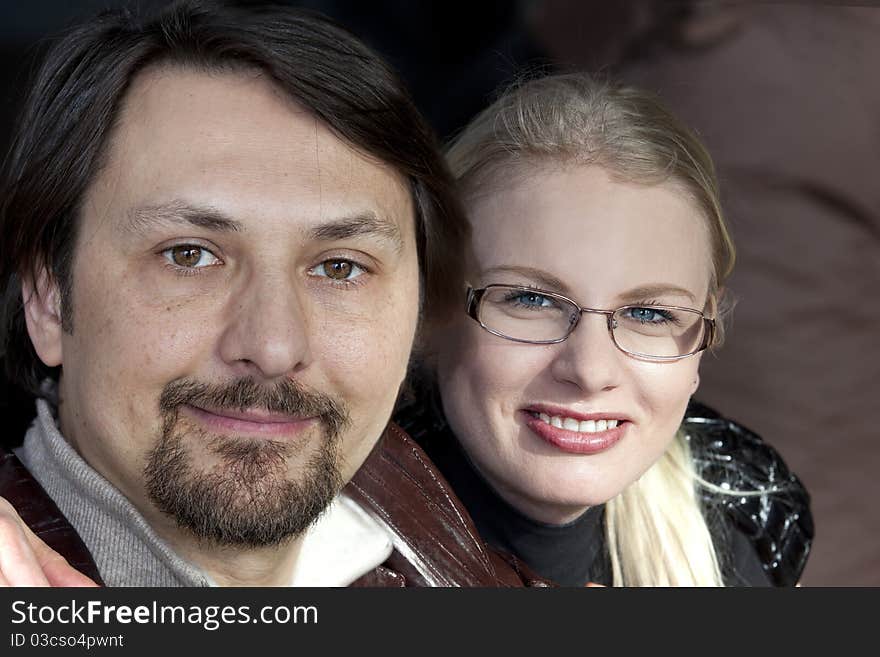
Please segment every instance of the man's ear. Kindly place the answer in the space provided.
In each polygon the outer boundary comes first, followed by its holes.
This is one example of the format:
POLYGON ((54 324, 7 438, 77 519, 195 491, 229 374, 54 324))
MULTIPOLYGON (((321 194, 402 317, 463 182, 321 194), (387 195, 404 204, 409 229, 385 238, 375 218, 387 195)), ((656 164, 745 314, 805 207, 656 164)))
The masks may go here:
POLYGON ((36 279, 22 277, 22 294, 27 328, 29 336, 36 352, 46 366, 55 367, 62 364, 62 330, 60 292, 57 284, 43 266, 38 270, 36 279))
POLYGON ((691 395, 695 394, 699 386, 700 381, 700 377, 698 372, 697 374, 696 372, 692 387, 692 390, 691 395))

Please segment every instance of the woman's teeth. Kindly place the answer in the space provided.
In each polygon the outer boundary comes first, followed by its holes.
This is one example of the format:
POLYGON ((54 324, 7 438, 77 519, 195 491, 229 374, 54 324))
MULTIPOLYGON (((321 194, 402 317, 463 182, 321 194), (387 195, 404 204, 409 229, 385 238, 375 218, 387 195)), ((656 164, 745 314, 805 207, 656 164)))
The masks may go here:
POLYGON ((544 413, 537 413, 536 416, 544 422, 558 428, 581 433, 596 433, 615 428, 618 424, 618 420, 614 419, 591 420, 579 421, 573 418, 558 416, 550 416, 544 413))

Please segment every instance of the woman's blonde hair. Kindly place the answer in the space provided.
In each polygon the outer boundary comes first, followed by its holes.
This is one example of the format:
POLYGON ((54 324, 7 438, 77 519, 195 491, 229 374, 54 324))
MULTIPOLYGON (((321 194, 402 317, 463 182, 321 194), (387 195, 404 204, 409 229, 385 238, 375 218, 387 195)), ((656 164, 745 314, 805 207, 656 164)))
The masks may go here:
MULTIPOLYGON (((654 95, 638 89, 597 81, 584 74, 561 74, 530 80, 514 86, 474 119, 451 143, 446 158, 459 182, 465 202, 483 194, 490 193, 539 166, 596 165, 610 174, 614 180, 640 184, 673 184, 690 197, 705 219, 710 242, 712 265, 706 311, 717 316, 724 283, 734 264, 734 247, 722 215, 717 178, 712 160, 702 143, 654 95)), ((687 436, 680 430, 664 454, 643 476, 606 504, 605 530, 615 586, 670 585, 723 586, 719 560, 699 501, 699 486, 707 485, 695 470, 687 436)), ((717 331, 716 345, 724 333, 717 331)))

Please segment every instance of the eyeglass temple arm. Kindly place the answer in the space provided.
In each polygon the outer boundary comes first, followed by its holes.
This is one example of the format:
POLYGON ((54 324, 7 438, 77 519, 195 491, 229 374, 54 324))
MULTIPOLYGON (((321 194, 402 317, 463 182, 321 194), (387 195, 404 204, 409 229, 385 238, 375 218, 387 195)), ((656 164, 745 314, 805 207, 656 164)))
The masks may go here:
POLYGON ((476 290, 468 285, 467 289, 466 302, 466 314, 476 319, 477 315, 476 310, 483 292, 482 290, 476 290))
POLYGON ((716 321, 712 318, 702 318, 707 325, 707 331, 700 349, 701 350, 709 348, 714 342, 716 333, 716 321))

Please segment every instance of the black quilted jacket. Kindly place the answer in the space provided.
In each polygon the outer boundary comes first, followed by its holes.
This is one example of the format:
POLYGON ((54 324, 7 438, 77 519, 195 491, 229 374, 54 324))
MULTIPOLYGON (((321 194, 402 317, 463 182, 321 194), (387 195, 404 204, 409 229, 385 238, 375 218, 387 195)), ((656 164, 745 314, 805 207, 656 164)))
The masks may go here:
POLYGON ((795 585, 800 578, 807 561, 814 532, 809 495, 797 477, 789 470, 779 454, 756 434, 736 422, 726 419, 710 408, 697 402, 690 402, 683 426, 690 439, 698 471, 708 481, 727 490, 762 491, 761 495, 738 496, 704 491, 704 501, 708 508, 722 509, 726 518, 750 539, 770 580, 777 586, 795 585))

